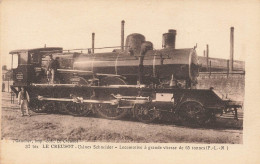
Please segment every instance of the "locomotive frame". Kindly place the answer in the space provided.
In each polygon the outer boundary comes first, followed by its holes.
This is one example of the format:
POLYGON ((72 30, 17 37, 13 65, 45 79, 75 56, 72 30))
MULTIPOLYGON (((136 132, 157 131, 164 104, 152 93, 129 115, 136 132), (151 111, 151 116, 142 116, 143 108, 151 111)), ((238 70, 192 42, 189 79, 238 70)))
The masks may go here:
POLYGON ((164 34, 164 49, 158 50, 154 50, 151 43, 143 40, 137 45, 137 51, 133 53, 136 48, 126 44, 127 49, 116 52, 94 54, 94 53, 70 52, 59 47, 49 47, 25 50, 19 50, 11 51, 10 54, 18 54, 18 67, 13 70, 13 75, 14 83, 11 87, 12 91, 17 95, 21 87, 25 87, 31 98, 30 109, 36 112, 52 112, 56 111, 77 116, 87 116, 92 113, 100 115, 102 117, 110 119, 120 119, 129 114, 141 121, 145 123, 149 123, 166 115, 176 118, 188 123, 205 124, 215 119, 216 114, 220 114, 227 109, 231 109, 235 111, 235 117, 237 120, 237 108, 243 107, 239 103, 234 101, 221 99, 212 88, 208 89, 196 89, 196 79, 199 67, 195 48, 187 49, 175 49, 175 30, 169 30, 169 33, 164 34), (46 68, 46 57, 50 54, 57 58, 61 68, 57 69, 58 76, 58 80, 52 84, 47 81, 46 68))

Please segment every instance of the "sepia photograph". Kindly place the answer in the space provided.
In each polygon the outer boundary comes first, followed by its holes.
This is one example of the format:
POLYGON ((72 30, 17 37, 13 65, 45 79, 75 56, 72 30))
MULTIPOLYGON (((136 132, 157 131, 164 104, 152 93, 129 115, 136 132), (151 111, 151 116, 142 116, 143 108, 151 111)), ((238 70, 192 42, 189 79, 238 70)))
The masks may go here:
MULTIPOLYGON (((188 151, 201 150, 229 151, 228 145, 241 146, 245 145, 245 111, 250 110, 250 106, 245 106, 246 97, 247 75, 253 69, 245 67, 252 65, 248 60, 248 55, 253 51, 250 46, 259 44, 259 19, 260 5, 259 1, 221 1, 217 2, 200 0, 196 3, 191 1, 115 1, 57 1, 36 1, 30 0, 14 1, 0 0, 1 10, 1 62, 2 70, 1 115, 1 144, 9 142, 20 144, 26 144, 24 149, 29 151, 43 149, 67 150, 92 149, 111 149, 115 151, 145 149, 143 144, 156 144, 148 149, 163 149, 167 151, 171 149, 182 149, 175 144, 191 144, 196 146, 183 147, 188 151), (254 34, 255 29, 255 42, 251 44, 248 39, 254 34), (39 143, 43 142, 51 143, 44 145, 39 143)), ((10 159, 6 157, 6 163, 22 163, 10 159)), ((0 153, 3 160, 6 154, 0 153)))

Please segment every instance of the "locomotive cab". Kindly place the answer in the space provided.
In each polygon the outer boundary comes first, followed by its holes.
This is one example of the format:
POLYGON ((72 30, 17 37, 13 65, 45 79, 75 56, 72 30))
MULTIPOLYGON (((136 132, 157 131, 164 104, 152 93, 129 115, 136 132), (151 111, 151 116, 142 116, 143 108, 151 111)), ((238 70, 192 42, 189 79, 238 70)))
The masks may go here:
POLYGON ((44 75, 44 70, 42 66, 44 64, 44 60, 43 59, 47 54, 55 52, 62 52, 62 48, 56 47, 52 47, 48 48, 43 48, 24 50, 26 49, 20 50, 16 50, 9 52, 12 56, 13 79, 14 80, 13 87, 25 87, 31 84, 32 83, 38 82, 44 75), (17 59, 17 68, 13 68, 13 61, 15 55, 15 59, 17 59))

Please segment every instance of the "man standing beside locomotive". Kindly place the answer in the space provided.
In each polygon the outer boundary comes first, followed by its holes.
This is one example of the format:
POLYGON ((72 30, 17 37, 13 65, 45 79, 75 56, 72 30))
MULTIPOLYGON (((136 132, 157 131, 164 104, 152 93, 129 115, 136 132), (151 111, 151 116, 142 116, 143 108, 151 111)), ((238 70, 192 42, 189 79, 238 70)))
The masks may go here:
POLYGON ((26 109, 26 114, 30 117, 31 115, 29 113, 28 104, 30 101, 29 95, 28 93, 24 88, 23 86, 21 89, 21 90, 18 95, 18 105, 20 105, 21 115, 24 116, 24 109, 26 109))
POLYGON ((48 56, 50 57, 48 66, 47 71, 47 75, 48 77, 51 76, 51 78, 48 78, 50 83, 53 84, 55 79, 55 77, 57 74, 57 70, 59 67, 59 63, 57 59, 54 60, 52 54, 48 56))

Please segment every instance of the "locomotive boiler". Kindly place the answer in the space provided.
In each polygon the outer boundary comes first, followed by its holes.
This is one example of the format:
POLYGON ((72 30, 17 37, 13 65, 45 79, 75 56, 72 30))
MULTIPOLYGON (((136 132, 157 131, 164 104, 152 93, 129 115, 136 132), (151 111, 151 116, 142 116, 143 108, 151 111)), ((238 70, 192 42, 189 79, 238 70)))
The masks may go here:
MULTIPOLYGON (((96 114, 109 119, 119 119, 129 114, 131 114, 139 120, 147 123, 166 115, 173 115, 185 121, 202 124, 214 119, 216 113, 221 113, 224 109, 233 107, 235 109, 241 107, 232 102, 232 106, 230 106, 230 101, 221 100, 212 89, 204 90, 196 89, 197 79, 199 68, 197 56, 195 48, 181 49, 175 49, 176 31, 171 29, 163 35, 162 49, 157 50, 153 48, 153 44, 145 39, 143 35, 137 33, 128 35, 124 46, 124 37, 122 37, 121 49, 115 49, 111 52, 94 53, 94 50, 99 48, 86 49, 70 50, 64 50, 59 47, 49 47, 25 50, 14 50, 9 53, 13 55, 17 55, 18 61, 18 67, 13 69, 14 83, 12 87, 13 92, 18 93, 20 87, 26 87, 31 98, 30 109, 36 112, 52 112, 56 111, 76 115, 85 116, 91 114, 96 114), (54 83, 49 83, 46 71, 48 64, 48 57, 50 54, 55 58, 59 64, 54 83), (88 50, 88 53, 83 53, 82 50, 88 50)), ((124 36, 124 30, 122 30, 122 36, 124 36)))
MULTIPOLYGON (((171 40, 164 39, 165 48, 160 50, 154 50, 152 42, 145 41, 145 37, 140 34, 130 34, 126 40, 126 50, 124 51, 120 49, 113 52, 81 54, 75 53, 55 53, 54 57, 59 59, 60 67, 59 71, 61 78, 59 79, 59 83, 72 83, 76 84, 80 83, 87 84, 89 79, 90 81, 94 74, 101 85, 123 84, 134 85, 138 83, 146 84, 169 85, 171 79, 182 81, 185 89, 196 85, 196 79, 198 75, 198 70, 197 55, 195 50, 191 48, 189 49, 175 49, 171 40), (78 78, 70 78, 75 74, 79 74, 78 78), (143 82, 139 82, 141 78, 143 82)), ((163 36, 169 35, 168 38, 175 37, 176 31, 174 30, 169 30, 169 33, 165 33, 163 36)))

